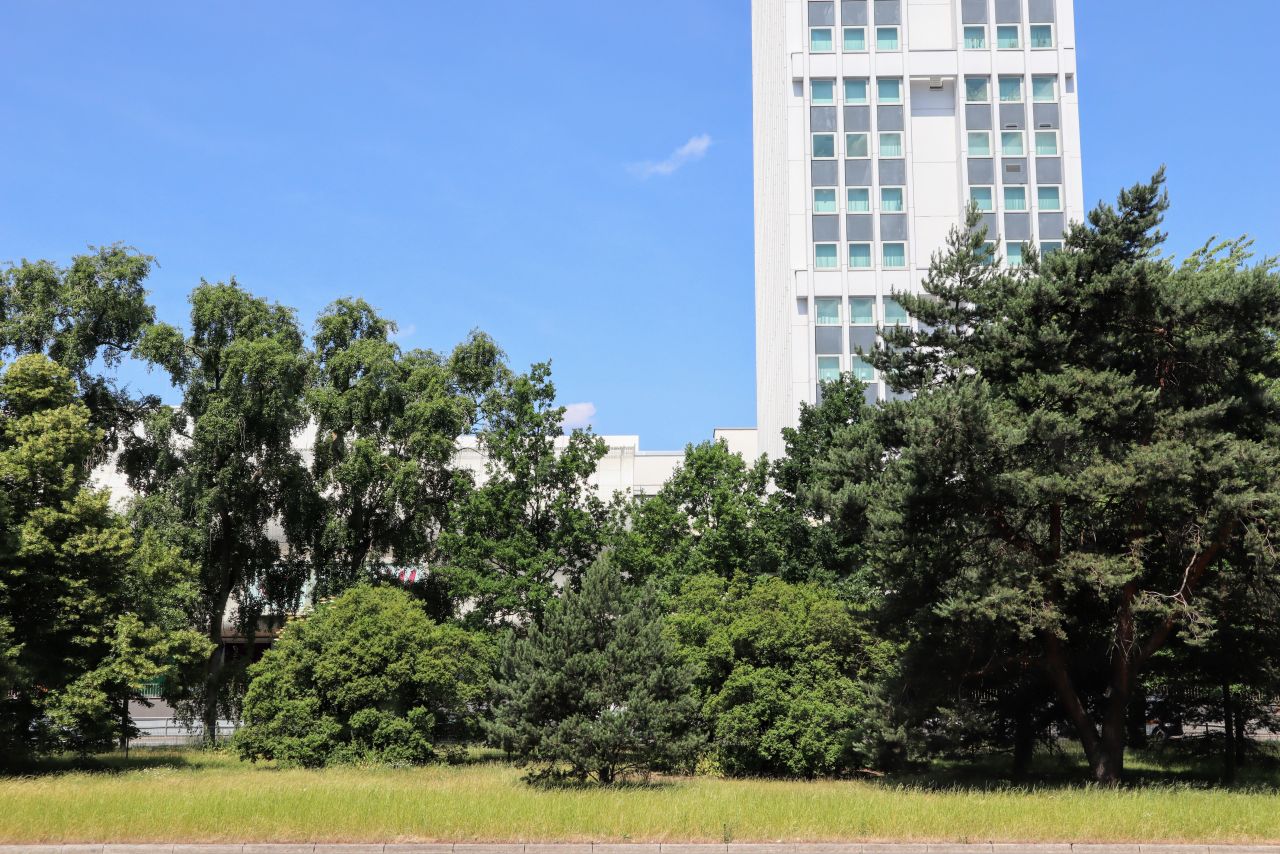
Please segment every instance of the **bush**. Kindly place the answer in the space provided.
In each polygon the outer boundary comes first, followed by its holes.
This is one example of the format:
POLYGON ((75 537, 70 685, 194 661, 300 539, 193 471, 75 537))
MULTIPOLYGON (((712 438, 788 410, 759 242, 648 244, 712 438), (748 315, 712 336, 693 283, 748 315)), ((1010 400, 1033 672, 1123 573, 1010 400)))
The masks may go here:
POLYGON ((608 785, 624 775, 693 765, 702 741, 696 729, 698 703, 689 668, 676 661, 672 644, 664 637, 662 616, 653 587, 628 588, 617 570, 602 560, 588 571, 580 592, 568 592, 547 610, 542 627, 532 627, 527 637, 512 641, 502 662, 502 680, 496 685, 494 736, 524 763, 540 763, 539 776, 554 776, 566 769, 571 777, 584 781, 590 777, 608 785))
POLYGON ((884 763, 889 745, 885 711, 874 684, 889 653, 872 641, 849 605, 828 590, 815 585, 789 583, 776 578, 728 583, 712 575, 687 580, 669 625, 683 656, 695 666, 704 701, 703 712, 711 731, 713 760, 724 773, 734 776, 775 775, 802 777, 830 776, 884 763))
POLYGON ((313 615, 288 623, 277 642, 250 671, 250 685, 244 701, 244 725, 234 740, 241 758, 312 767, 351 762, 418 764, 436 759, 439 741, 465 739, 475 734, 493 658, 488 640, 460 628, 434 624, 416 601, 400 589, 360 586, 317 608, 313 615))

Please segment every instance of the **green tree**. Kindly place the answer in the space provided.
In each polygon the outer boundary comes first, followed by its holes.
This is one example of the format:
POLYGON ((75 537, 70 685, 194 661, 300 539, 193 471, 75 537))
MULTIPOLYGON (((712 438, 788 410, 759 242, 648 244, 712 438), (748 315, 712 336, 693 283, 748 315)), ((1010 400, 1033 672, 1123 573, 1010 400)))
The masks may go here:
POLYGON ((483 484, 465 491, 455 503, 452 525, 440 537, 442 564, 434 571, 466 624, 477 626, 522 625, 539 618, 562 584, 577 585, 584 571, 600 553, 611 534, 612 515, 589 481, 608 449, 604 442, 588 430, 576 429, 565 435, 563 427, 564 408, 556 406, 549 365, 537 364, 526 374, 499 373, 494 388, 482 398, 479 447, 486 461, 483 484))
POLYGON ((70 749, 83 752, 104 748, 131 732, 127 706, 146 682, 157 677, 173 679, 208 651, 200 635, 185 629, 185 611, 191 590, 190 567, 147 539, 139 546, 124 520, 110 509, 109 496, 88 487, 91 460, 101 438, 69 372, 40 354, 20 357, 0 378, 0 698, 0 758, 11 761, 33 753, 70 749))
POLYGON ((490 639, 455 626, 434 624, 410 594, 393 588, 360 585, 317 607, 314 613, 292 620, 262 660, 250 669, 251 681, 244 702, 244 725, 234 740, 242 759, 267 760, 308 767, 359 761, 417 764, 436 759, 441 741, 458 742, 477 734, 477 714, 486 702, 494 652, 490 639))
POLYGON ((124 462, 132 485, 142 497, 134 508, 138 524, 153 529, 200 571, 198 619, 215 650, 209 655, 202 689, 193 697, 208 738, 214 738, 220 706, 227 710, 236 671, 227 669, 223 635, 224 616, 234 598, 236 627, 252 640, 260 617, 269 605, 282 612, 297 605, 307 568, 297 553, 285 553, 269 527, 279 522, 286 543, 305 548, 314 518, 314 488, 293 442, 306 423, 305 395, 310 375, 310 360, 292 310, 250 295, 233 281, 229 284, 202 283, 191 294, 190 335, 164 324, 150 328, 139 346, 140 352, 165 368, 184 398, 179 406, 160 408, 145 421, 143 434, 129 441, 124 462))
POLYGON ((0 355, 44 354, 67 370, 77 385, 79 395, 90 411, 91 425, 101 432, 100 450, 95 453, 95 462, 102 462, 149 408, 158 402, 155 397, 134 398, 101 370, 112 371, 135 349, 143 331, 154 322, 154 310, 148 302, 144 284, 155 259, 117 244, 73 257, 70 267, 61 267, 50 261, 26 261, 0 270, 0 355))
POLYGON ((458 437, 474 428, 479 400, 501 368, 501 353, 489 337, 476 332, 447 359, 422 349, 403 353, 390 337, 396 327, 359 299, 335 301, 319 318, 314 341, 317 373, 308 401, 317 426, 313 471, 326 511, 314 551, 320 593, 339 591, 361 580, 372 580, 389 560, 402 566, 424 564, 436 555, 435 536, 448 525, 450 507, 471 483, 454 465, 458 437))
MULTIPOLYGON (((886 619, 908 643, 953 649, 965 643, 995 665, 1038 669, 1079 737, 1096 780, 1111 783, 1121 778, 1132 697, 1141 674, 1179 632, 1200 631, 1215 619, 1206 592, 1246 582, 1274 585, 1278 455, 1275 330, 1280 327, 1280 280, 1269 262, 1249 267, 1242 242, 1199 251, 1178 266, 1160 256, 1160 223, 1167 204, 1160 176, 1121 194, 1118 208, 1103 205, 1068 233, 1064 248, 1013 272, 985 264, 984 236, 978 228, 953 234, 949 251, 935 260, 922 297, 901 295, 902 304, 923 324, 919 333, 906 327, 883 331, 890 347, 871 355, 893 388, 916 393, 914 400, 883 407, 873 427, 843 430, 822 469, 835 518, 864 517, 870 552, 888 593, 886 619), (882 459, 882 472, 861 463, 882 459)), ((935 682, 953 676, 945 667, 916 675, 935 682)), ((980 678, 987 663, 960 674, 980 678)))
POLYGON ((512 751, 521 763, 539 763, 542 776, 566 770, 574 778, 610 784, 625 775, 692 764, 702 741, 696 727, 698 701, 692 685, 690 669, 676 659, 673 646, 663 633, 663 617, 654 588, 629 588, 618 571, 604 559, 588 569, 579 592, 570 591, 549 605, 541 626, 531 626, 526 637, 513 639, 504 654, 499 681, 494 685, 493 737, 512 751))
POLYGON ((891 666, 891 649, 869 633, 869 620, 828 588, 814 584, 792 584, 777 578, 723 580, 711 574, 687 579, 667 623, 681 655, 693 665, 716 760, 725 773, 737 776, 772 775, 804 777, 834 776, 886 762, 890 745, 886 708, 877 691, 891 666))

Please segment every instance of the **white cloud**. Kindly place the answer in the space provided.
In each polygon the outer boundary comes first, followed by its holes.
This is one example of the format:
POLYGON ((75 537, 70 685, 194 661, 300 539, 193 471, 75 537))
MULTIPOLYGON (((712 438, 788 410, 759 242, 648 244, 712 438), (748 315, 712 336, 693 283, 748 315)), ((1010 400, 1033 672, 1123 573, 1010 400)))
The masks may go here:
POLYGON ((417 331, 415 324, 409 324, 401 326, 388 337, 395 341, 403 341, 412 337, 417 331))
POLYGON ((632 172, 640 177, 669 176, 688 163, 704 158, 713 142, 711 136, 705 133, 692 138, 663 161, 655 162, 649 161, 633 164, 629 167, 632 172))
POLYGON ((590 426, 597 411, 595 405, 590 402, 580 402, 565 405, 564 424, 565 429, 574 429, 590 426))

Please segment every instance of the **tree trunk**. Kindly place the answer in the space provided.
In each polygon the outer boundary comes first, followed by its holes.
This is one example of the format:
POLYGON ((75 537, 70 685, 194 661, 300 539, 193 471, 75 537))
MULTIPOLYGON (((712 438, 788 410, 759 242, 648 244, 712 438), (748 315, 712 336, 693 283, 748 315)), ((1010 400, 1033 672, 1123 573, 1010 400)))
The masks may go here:
POLYGON ((1222 684, 1222 698, 1224 729, 1223 768, 1224 783, 1228 785, 1234 783, 1236 775, 1236 747, 1235 743, 1236 729, 1235 711, 1228 679, 1224 676, 1222 684))
POLYGON ((1036 733, 1034 709, 1024 697, 1016 711, 1013 762, 1013 777, 1017 780, 1026 779, 1030 773, 1035 744, 1036 733))
POLYGON ((1245 765, 1247 760, 1247 745, 1245 729, 1246 729, 1246 715, 1243 714, 1238 704, 1235 708, 1235 739, 1236 761, 1237 767, 1245 765))
POLYGON ((1147 695, 1143 686, 1136 685, 1130 702, 1128 728, 1128 745, 1133 748, 1142 748, 1147 746, 1148 740, 1146 726, 1148 718, 1147 695))

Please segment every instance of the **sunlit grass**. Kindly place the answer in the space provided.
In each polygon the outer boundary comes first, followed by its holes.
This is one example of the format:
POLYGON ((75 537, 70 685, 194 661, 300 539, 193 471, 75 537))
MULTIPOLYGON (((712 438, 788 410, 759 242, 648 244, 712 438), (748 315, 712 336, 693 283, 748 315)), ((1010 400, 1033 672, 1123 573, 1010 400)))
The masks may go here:
POLYGON ((1204 784, 1146 785, 1114 791, 1057 783, 1036 788, 966 786, 950 770, 940 769, 951 784, 925 786, 920 781, 735 781, 706 778, 668 780, 651 787, 543 789, 526 785, 519 770, 497 762, 400 770, 344 768, 321 771, 283 770, 243 764, 225 753, 136 752, 127 760, 112 756, 88 772, 60 766, 34 776, 0 780, 0 842, 155 841, 776 841, 829 841, 833 840, 1251 842, 1280 841, 1280 798, 1274 785, 1223 791, 1204 784))

